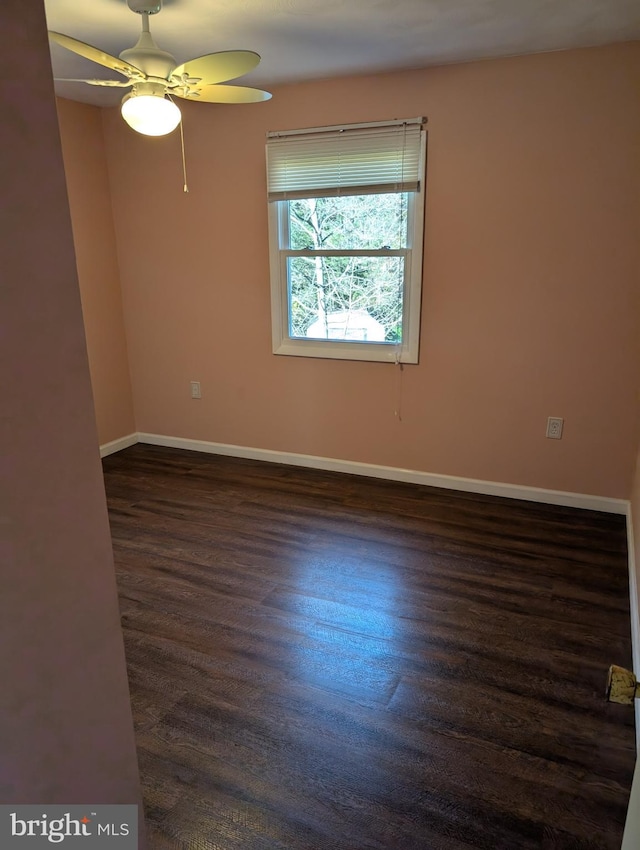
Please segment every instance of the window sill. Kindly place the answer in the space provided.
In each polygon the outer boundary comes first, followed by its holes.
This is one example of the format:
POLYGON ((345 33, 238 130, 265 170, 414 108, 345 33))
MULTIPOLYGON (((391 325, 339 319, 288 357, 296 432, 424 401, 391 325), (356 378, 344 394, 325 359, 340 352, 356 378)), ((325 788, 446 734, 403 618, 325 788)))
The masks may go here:
POLYGON ((287 338, 279 344, 274 344, 273 353, 277 355, 331 359, 393 363, 418 364, 418 354, 388 343, 363 343, 353 342, 347 343, 317 340, 298 340, 287 338))

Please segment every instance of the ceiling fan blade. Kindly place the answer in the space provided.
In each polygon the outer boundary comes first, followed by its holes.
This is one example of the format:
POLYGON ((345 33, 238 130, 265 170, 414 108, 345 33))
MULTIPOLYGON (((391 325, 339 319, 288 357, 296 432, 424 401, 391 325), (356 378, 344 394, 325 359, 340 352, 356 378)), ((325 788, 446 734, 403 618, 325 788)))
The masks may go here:
POLYGON ((171 93, 190 100, 213 103, 239 104, 244 103, 254 103, 268 100, 272 97, 271 93, 254 88, 231 85, 211 85, 200 87, 194 87, 186 94, 179 94, 177 90, 171 93))
POLYGON ((172 79, 177 79, 182 82, 188 79, 193 79, 205 86, 234 79, 247 73, 257 66, 260 61, 260 56, 252 51, 236 50, 213 53, 189 60, 176 68, 172 74, 172 79))
POLYGON ((95 86, 120 87, 131 87, 134 83, 131 81, 120 81, 104 79, 86 79, 64 78, 53 78, 57 82, 77 82, 89 84, 95 86))
POLYGON ((93 46, 66 35, 57 32, 49 31, 50 38, 58 44, 67 49, 92 61, 116 71, 127 77, 141 80, 146 79, 146 75, 136 67, 93 46))

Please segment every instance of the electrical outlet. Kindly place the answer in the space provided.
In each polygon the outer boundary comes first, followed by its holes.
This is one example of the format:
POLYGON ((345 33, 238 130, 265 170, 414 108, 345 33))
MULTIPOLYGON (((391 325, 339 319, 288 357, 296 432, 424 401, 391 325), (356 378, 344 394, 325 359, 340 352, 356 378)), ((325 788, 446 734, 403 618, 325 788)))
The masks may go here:
POLYGON ((201 389, 199 381, 190 381, 191 391, 191 399, 201 399, 201 389))
POLYGON ((563 430, 563 418, 559 417, 548 417, 547 423, 546 436, 547 438, 556 439, 561 439, 563 430))

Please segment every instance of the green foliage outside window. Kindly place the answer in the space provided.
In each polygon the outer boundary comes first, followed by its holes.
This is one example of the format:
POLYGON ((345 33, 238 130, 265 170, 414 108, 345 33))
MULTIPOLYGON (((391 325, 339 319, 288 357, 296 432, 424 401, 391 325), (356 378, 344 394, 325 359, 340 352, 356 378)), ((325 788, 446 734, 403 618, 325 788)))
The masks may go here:
MULTIPOLYGON (((320 336, 336 338, 339 332, 329 330, 330 318, 338 314, 353 318, 354 326, 364 313, 380 324, 384 330, 384 343, 402 342, 404 256, 385 253, 407 248, 407 195, 403 193, 388 194, 316 198, 288 201, 289 249, 296 251, 305 251, 304 255, 290 256, 288 261, 290 336, 304 338, 314 323, 325 323, 325 331, 320 336), (340 254, 341 251, 377 252, 360 254, 340 254), (331 255, 313 254, 319 251, 337 251, 331 255)), ((347 334, 344 338, 367 339, 347 334)))

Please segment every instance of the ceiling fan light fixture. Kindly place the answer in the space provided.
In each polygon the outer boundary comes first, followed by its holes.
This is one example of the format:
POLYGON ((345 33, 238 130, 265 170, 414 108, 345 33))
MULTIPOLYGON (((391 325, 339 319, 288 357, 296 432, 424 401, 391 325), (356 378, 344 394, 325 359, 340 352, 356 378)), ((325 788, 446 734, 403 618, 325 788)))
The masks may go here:
POLYGON ((181 121, 181 112, 172 97, 207 103, 255 103, 270 99, 270 93, 249 87, 223 84, 246 74, 258 65, 260 57, 256 52, 244 50, 229 50, 205 54, 177 65, 174 56, 158 47, 150 32, 149 18, 162 9, 162 0, 126 0, 130 9, 140 14, 142 26, 139 38, 135 45, 120 52, 119 57, 113 56, 101 49, 64 34, 53 31, 49 31, 50 38, 60 46, 95 63, 116 71, 127 80, 98 79, 64 80, 59 82, 81 82, 98 86, 132 87, 130 93, 122 100, 121 113, 124 120, 134 131, 149 136, 162 136, 173 132, 181 121))
POLYGON ((169 134, 177 127, 181 120, 181 112, 176 104, 162 95, 148 94, 139 94, 132 92, 124 97, 121 106, 121 114, 126 123, 135 131, 147 136, 161 136, 169 134))

